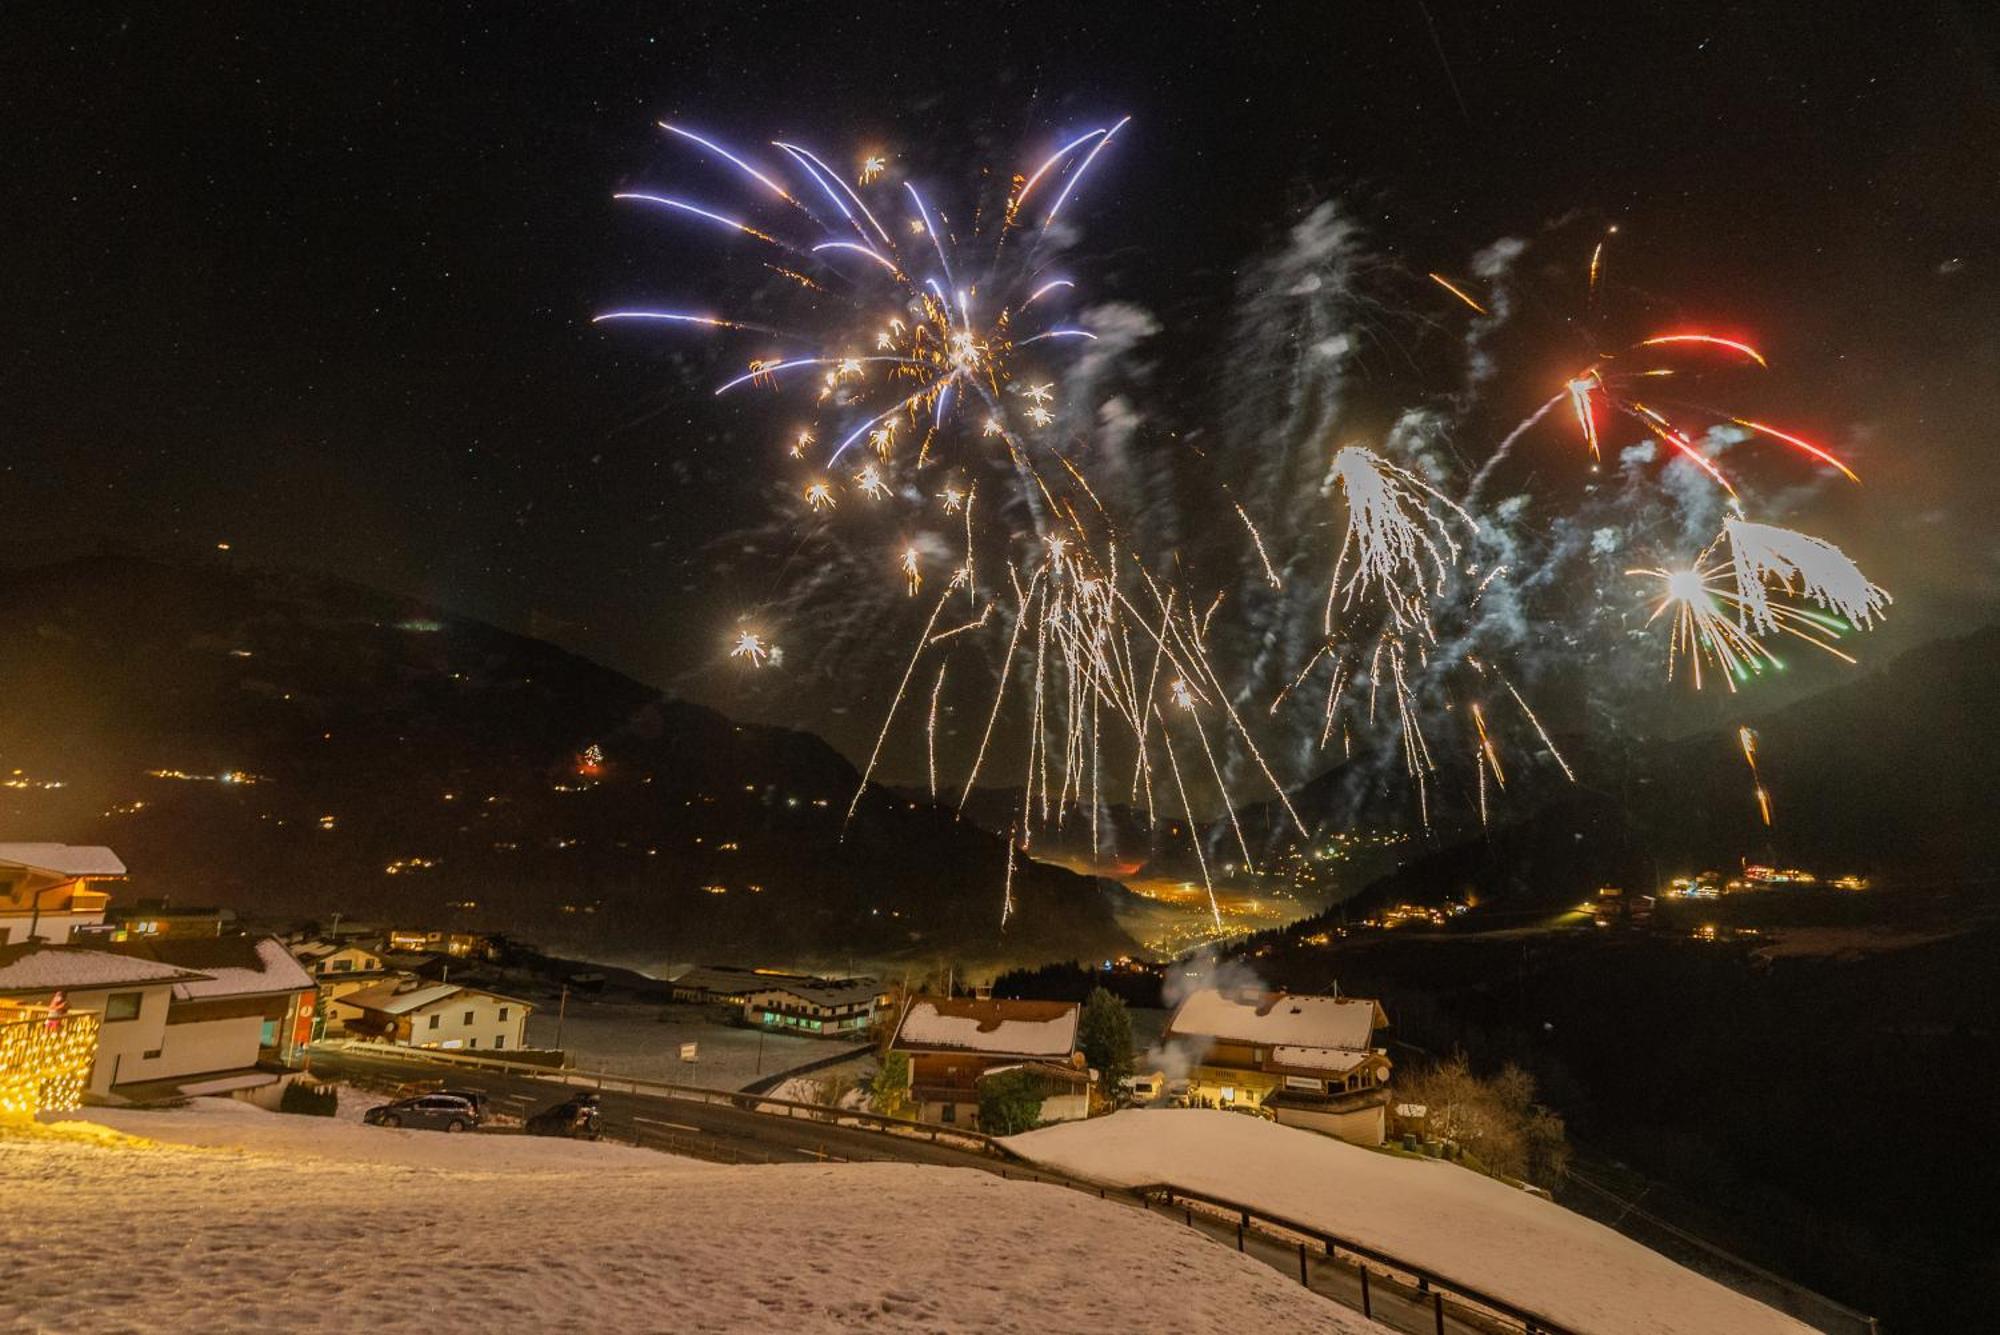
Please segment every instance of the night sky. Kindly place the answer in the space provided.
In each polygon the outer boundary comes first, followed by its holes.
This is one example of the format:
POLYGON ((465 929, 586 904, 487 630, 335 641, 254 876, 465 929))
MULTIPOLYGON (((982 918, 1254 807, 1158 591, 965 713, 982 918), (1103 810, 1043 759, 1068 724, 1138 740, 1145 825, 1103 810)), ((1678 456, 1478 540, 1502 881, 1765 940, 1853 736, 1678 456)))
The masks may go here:
MULTIPOLYGON (((1869 485, 1818 507, 1823 523, 1899 600, 1876 657, 1989 616, 1998 590, 1992 426, 2000 407, 2000 79, 1985 5, 1422 5, 1076 5, 335 5, 9 6, 0 54, 5 143, 0 449, 17 562, 60 555, 103 533, 143 547, 234 548, 252 561, 306 566, 438 600, 732 709, 734 688, 717 652, 743 594, 708 577, 707 543, 766 514, 769 417, 710 405, 714 347, 592 329, 589 315, 639 294, 699 293, 700 250, 613 208, 614 188, 669 179, 675 159, 653 121, 670 115, 753 144, 789 133, 846 152, 864 140, 921 155, 941 172, 1011 164, 1075 125, 1135 117, 1093 185, 1087 242, 1096 289, 1160 313, 1168 383, 1224 355, 1233 276, 1318 198, 1337 193, 1369 223, 1373 245, 1416 270, 1450 269, 1497 235, 1532 234, 1567 215, 1621 222, 1621 274, 1759 337, 1779 367, 1766 400, 1856 461, 1869 485)), ((859 740, 806 703, 794 717, 853 750, 859 740)))

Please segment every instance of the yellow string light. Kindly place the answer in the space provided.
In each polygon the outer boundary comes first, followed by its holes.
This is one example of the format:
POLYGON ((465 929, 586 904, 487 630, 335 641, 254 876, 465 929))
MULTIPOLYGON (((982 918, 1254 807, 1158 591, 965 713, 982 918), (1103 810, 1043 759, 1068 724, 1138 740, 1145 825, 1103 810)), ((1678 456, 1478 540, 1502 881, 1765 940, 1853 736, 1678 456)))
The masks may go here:
POLYGON ((0 1116, 31 1117, 40 1111, 63 1112, 80 1107, 98 1047, 100 1016, 91 1012, 59 1014, 45 1007, 11 1005, 0 1001, 0 1116))

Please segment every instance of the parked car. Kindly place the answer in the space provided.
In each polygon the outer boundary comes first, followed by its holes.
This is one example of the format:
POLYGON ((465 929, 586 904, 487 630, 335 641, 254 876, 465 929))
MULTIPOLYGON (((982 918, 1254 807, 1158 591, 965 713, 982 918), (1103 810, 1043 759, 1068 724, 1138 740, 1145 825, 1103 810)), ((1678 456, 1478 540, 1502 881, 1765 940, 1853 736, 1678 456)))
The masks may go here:
POLYGON ((490 1115, 489 1099, 486 1092, 466 1089, 441 1088, 430 1092, 436 1096, 459 1098, 471 1103, 479 1113, 482 1121, 490 1115))
POLYGON ((525 1130, 530 1134, 592 1140, 598 1139, 601 1133, 598 1097, 594 1092, 583 1092, 575 1095, 561 1103, 530 1116, 525 1123, 525 1130))
POLYGON ((455 1133, 477 1129, 484 1117, 478 1101, 461 1093, 433 1093, 401 1100, 370 1109, 363 1116, 364 1123, 377 1126, 440 1130, 455 1133))
POLYGON ((1166 1083, 1164 1073, 1157 1071, 1136 1073, 1124 1078, 1121 1084, 1122 1092, 1128 1101, 1139 1104, 1149 1104, 1161 1098, 1166 1083))

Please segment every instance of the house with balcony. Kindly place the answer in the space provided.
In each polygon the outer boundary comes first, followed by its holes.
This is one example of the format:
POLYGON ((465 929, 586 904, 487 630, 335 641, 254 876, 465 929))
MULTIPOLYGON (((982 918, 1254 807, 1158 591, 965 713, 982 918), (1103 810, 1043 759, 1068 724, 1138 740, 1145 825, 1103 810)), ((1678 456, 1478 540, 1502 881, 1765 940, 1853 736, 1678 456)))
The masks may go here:
POLYGON ((77 931, 97 928, 103 925, 110 896, 101 885, 126 877, 126 865, 107 847, 47 843, 0 843, 0 946, 38 941, 65 945, 77 931))
POLYGON ((212 1087, 223 1080, 240 1089, 271 1083, 278 1072, 296 1067, 313 1030, 319 1004, 315 981, 277 938, 236 934, 222 937, 144 938, 116 944, 117 951, 202 974, 174 984, 166 1019, 169 1051, 138 1075, 151 1080, 180 1082, 183 1093, 189 1081, 212 1087))
POLYGON ((404 978, 350 993, 329 1003, 335 1021, 353 1036, 403 1046, 486 1052, 517 1051, 525 1046, 526 1016, 534 1009, 530 1003, 481 989, 456 984, 404 978))
POLYGON ((1189 1076, 1189 1102, 1198 1106, 1261 1110, 1284 1124, 1320 1131, 1357 1144, 1379 1146, 1384 1136, 1391 1064, 1384 1050, 1371 1046, 1373 1032, 1388 1022, 1378 1002, 1360 998, 1201 988, 1181 1001, 1162 1036, 1162 1044, 1198 1054, 1189 1076))
POLYGON ((316 1003, 312 981, 275 939, 236 938, 0 947, 0 1003, 41 1007, 58 1016, 89 1014, 97 1018, 96 1044, 83 1092, 95 1100, 116 1102, 245 1089, 274 1083, 293 1065, 309 1030, 316 1003))
POLYGON ((98 1038, 84 1094, 101 1099, 116 1099, 116 1086, 151 1075, 150 1067, 164 1059, 168 1045, 167 1016, 175 983, 200 980, 204 975, 164 963, 82 946, 35 943, 0 946, 0 1000, 16 1006, 40 1007, 60 1015, 93 1014, 98 1020, 98 1038))
POLYGON ((789 1032, 811 1037, 857 1040, 865 1038, 874 1018, 881 987, 872 979, 852 979, 817 982, 786 982, 749 990, 743 1003, 743 1018, 747 1024, 774 1032, 789 1032))
POLYGON ((910 1064, 911 1094, 921 1120, 977 1130, 980 1085, 983 1079, 1022 1069, 1034 1077, 1043 1090, 1042 1121, 1074 1120, 1087 1116, 1093 1076, 1076 1044, 1080 1007, 1071 1002, 923 997, 913 999, 899 1022, 889 1050, 906 1054, 910 1064))
POLYGON ((101 1017, 93 1011, 72 1011, 0 998, 0 1117, 31 1117, 41 1112, 63 1112, 79 1107, 94 1064, 101 1017))

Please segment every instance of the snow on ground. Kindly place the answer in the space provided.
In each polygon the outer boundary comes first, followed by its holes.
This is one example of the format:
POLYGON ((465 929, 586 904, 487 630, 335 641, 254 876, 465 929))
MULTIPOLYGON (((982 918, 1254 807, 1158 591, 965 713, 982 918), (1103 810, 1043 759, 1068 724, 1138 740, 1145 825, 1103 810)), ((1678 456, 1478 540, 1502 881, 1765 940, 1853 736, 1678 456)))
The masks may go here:
POLYGON ((1005 1144, 1026 1157, 1066 1172, 1113 1184, 1138 1185, 1164 1182, 1255 1206, 1375 1248, 1593 1335, 1803 1335, 1809 1327, 1697 1274, 1579 1214, 1456 1165, 1369 1151, 1324 1136, 1221 1110, 1130 1110, 1105 1118, 1057 1125, 1010 1138, 1005 1144))
POLYGON ((556 1044, 557 1018, 554 1008, 537 1010, 529 1015, 527 1043, 532 1047, 561 1047, 571 1052, 577 1068, 719 1089, 738 1089, 760 1078, 835 1054, 853 1045, 836 1041, 760 1031, 717 1023, 713 1007, 582 1001, 572 994, 561 1027, 562 1043, 556 1044), (685 1064, 679 1057, 681 1043, 697 1043, 697 1061, 685 1064))
POLYGON ((1161 1217, 1057 1187, 1003 1181, 983 1171, 883 1164, 720 1167, 602 1143, 365 1128, 345 1120, 274 1114, 225 1099, 165 1111, 89 1110, 87 1122, 0 1125, 0 1236, 13 1329, 63 1332, 329 1330, 484 1332, 529 1329, 821 1332, 853 1329, 1000 1332, 1303 1329, 1365 1335, 1372 1327, 1272 1270, 1161 1217), (117 1263, 78 1263, 104 1254, 110 1238, 117 1263))

